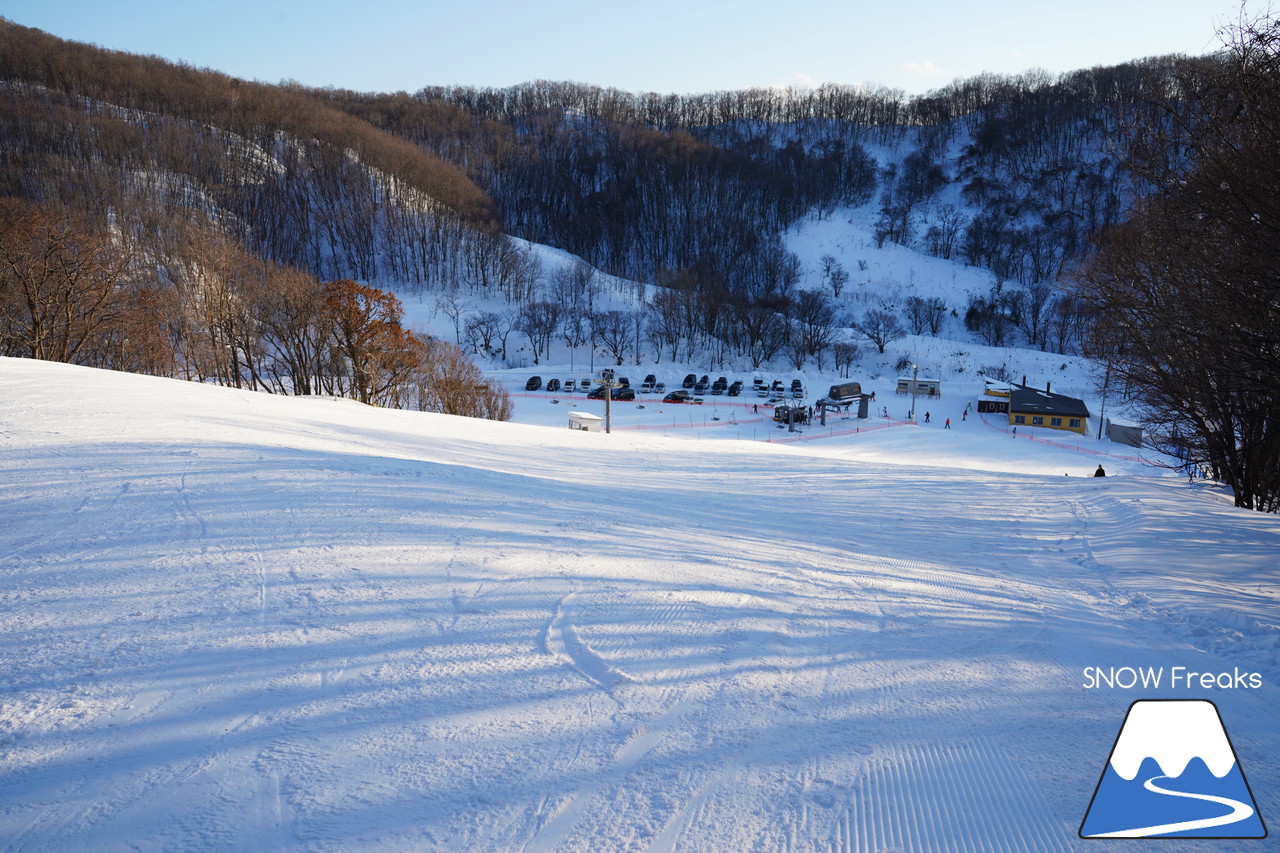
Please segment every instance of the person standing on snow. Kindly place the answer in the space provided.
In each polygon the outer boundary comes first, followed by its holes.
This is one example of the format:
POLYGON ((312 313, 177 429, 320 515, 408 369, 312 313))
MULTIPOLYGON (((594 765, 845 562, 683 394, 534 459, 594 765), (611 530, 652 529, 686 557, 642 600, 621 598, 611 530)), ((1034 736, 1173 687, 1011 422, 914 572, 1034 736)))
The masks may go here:
POLYGON ((944 429, 950 429, 951 420, 948 418, 945 423, 944 429))
POLYGON ((1093 476, 1096 477, 1105 477, 1106 473, 1102 465, 1100 463, 1093 476))

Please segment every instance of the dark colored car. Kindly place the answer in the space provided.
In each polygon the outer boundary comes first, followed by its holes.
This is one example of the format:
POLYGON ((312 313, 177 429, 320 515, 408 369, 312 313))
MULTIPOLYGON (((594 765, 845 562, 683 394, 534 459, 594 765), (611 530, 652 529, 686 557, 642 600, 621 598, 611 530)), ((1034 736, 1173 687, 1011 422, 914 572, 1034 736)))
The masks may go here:
POLYGON ((743 389, 743 382, 739 380, 732 383, 729 387, 727 392, 729 396, 739 396, 743 389))
POLYGON ((549 392, 556 392, 560 390, 560 380, 557 378, 552 378, 546 382, 546 390, 549 392))
POLYGON ((663 399, 664 402, 671 403, 678 403, 701 404, 703 399, 691 395, 689 391, 681 389, 667 394, 663 399))
POLYGON ((682 387, 686 389, 694 387, 696 380, 696 375, 691 373, 686 375, 682 383, 682 387))
MULTIPOLYGON (((611 400, 635 400, 635 391, 628 387, 612 388, 610 396, 611 400)), ((587 396, 591 399, 603 399, 604 397, 606 386, 601 385, 592 389, 587 396)))
POLYGON ((542 380, 540 376, 535 375, 528 379, 525 387, 527 391, 539 390, 542 386, 542 380))

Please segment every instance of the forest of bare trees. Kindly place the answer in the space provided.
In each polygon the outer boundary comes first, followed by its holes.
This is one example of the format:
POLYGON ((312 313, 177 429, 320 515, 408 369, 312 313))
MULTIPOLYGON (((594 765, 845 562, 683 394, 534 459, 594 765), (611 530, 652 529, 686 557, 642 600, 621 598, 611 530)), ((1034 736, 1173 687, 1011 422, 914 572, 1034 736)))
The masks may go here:
POLYGON ((423 364, 461 363, 442 342, 423 342, 402 329, 384 290, 430 293, 455 326, 452 346, 507 361, 516 339, 536 363, 556 344, 599 347, 613 360, 653 358, 848 365, 858 336, 880 349, 901 332, 937 334, 950 314, 986 343, 1080 352, 1097 307, 1058 286, 1060 271, 1090 252, 1089 235, 1115 225, 1156 187, 1147 170, 1127 168, 1130 153, 1153 125, 1163 130, 1145 157, 1175 169, 1186 156, 1176 128, 1193 121, 1223 58, 1164 57, 1064 74, 981 75, 914 98, 894 90, 828 85, 810 90, 761 89, 676 96, 540 81, 502 89, 426 87, 415 93, 374 94, 241 81, 216 72, 69 42, 0 19, 0 198, 6 199, 0 333, 3 352, 301 393, 339 393, 378 403, 441 406, 448 396, 422 390, 423 364), (878 210, 876 238, 991 270, 990 294, 871 306, 856 316, 845 314, 841 295, 855 272, 827 263, 812 286, 782 235, 803 218, 863 203, 878 210), (597 304, 602 272, 639 283, 628 309, 597 304), (524 242, 553 245, 583 259, 575 270, 545 271, 524 242), (373 363, 360 356, 360 323, 384 351, 373 363), (871 150, 906 151, 882 167, 871 150), (38 275, 37 250, 54 260, 38 275))
POLYGON ((1079 297, 1091 305, 1097 318, 1086 339, 1091 354, 1106 362, 1113 389, 1137 405, 1156 445, 1195 468, 1205 469, 1231 486, 1237 506, 1272 512, 1280 511, 1280 260, 1280 20, 1273 18, 1244 24, 1230 33, 1228 60, 1215 69, 1212 83, 1197 97, 1163 102, 1136 127, 1145 143, 1134 152, 1133 168, 1159 190, 1142 201, 1129 219, 1098 236, 1099 250, 1072 276, 1079 297), (1185 160, 1169 157, 1170 150, 1183 153, 1185 160))
POLYGON ((401 325, 402 307, 395 295, 348 279, 323 282, 306 273, 252 256, 217 227, 195 219, 183 223, 171 252, 162 255, 109 229, 102 222, 62 206, 0 199, 0 354, 182 378, 277 393, 346 396, 364 403, 502 419, 510 417, 510 403, 502 389, 487 387, 480 372, 456 345, 418 336, 401 325))

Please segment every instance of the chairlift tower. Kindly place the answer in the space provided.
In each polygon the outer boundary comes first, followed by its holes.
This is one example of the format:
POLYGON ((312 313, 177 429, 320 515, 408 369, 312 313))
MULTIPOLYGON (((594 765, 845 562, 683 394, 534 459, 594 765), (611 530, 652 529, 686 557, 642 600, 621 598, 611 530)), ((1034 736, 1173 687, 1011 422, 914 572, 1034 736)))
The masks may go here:
POLYGON ((616 378, 615 371, 610 368, 603 368, 594 381, 605 389, 604 395, 605 407, 604 430, 606 434, 610 434, 611 420, 611 393, 614 388, 621 387, 616 378))

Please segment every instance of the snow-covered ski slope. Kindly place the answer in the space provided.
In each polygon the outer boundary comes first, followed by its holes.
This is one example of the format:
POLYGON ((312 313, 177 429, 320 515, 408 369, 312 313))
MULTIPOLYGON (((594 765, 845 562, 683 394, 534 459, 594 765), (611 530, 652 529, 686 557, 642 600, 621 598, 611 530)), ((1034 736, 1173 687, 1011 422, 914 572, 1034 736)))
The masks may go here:
MULTIPOLYGON (((922 464, 908 452, 859 460, 856 444, 685 441, 635 431, 602 435, 367 408, 347 401, 289 398, 21 360, 0 359, 0 848, 7 850, 874 851, 987 853, 1094 849, 1076 834, 1129 703, 1138 698, 1209 698, 1216 702, 1265 821, 1280 821, 1279 519, 1235 509, 1208 489, 1163 476, 1063 477, 1058 459, 1041 472, 922 464), (1162 689, 1085 688, 1084 667, 1164 667, 1162 689), (1260 688, 1168 687, 1171 668, 1262 673, 1260 688)), ((1227 841, 1214 850, 1257 851, 1259 842, 1227 841)), ((1161 850, 1201 850, 1203 842, 1169 840, 1161 850)))

